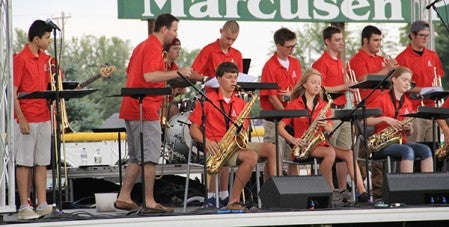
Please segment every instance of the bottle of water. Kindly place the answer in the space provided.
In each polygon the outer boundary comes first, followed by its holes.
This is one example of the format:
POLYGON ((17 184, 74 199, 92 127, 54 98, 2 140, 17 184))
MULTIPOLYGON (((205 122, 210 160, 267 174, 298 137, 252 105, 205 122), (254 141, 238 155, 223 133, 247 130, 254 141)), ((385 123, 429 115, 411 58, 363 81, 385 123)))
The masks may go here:
POLYGON ((94 157, 94 162, 97 166, 98 165, 102 164, 102 157, 100 151, 100 150, 98 147, 96 150, 96 153, 94 157))
POLYGON ((80 164, 81 166, 86 165, 87 165, 87 153, 86 148, 82 148, 82 151, 80 156, 81 160, 80 164))

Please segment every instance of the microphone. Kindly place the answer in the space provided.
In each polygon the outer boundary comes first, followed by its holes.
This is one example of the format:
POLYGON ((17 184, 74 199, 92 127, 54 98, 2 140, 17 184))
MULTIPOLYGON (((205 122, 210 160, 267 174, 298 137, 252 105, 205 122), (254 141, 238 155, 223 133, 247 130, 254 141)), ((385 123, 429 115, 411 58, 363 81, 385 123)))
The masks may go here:
POLYGON ((433 2, 425 7, 426 9, 430 9, 432 7, 438 2, 441 0, 434 0, 433 2))
POLYGON ((47 19, 46 21, 47 25, 48 25, 54 29, 56 29, 60 31, 62 30, 58 27, 59 26, 55 24, 51 19, 47 19))

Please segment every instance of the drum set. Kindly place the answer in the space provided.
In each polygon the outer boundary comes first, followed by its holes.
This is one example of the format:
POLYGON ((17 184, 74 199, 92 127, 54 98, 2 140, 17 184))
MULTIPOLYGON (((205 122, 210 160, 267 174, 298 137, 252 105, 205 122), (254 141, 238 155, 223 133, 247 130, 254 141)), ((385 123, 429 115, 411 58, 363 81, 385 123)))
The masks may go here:
POLYGON ((195 106, 197 98, 193 98, 191 99, 185 99, 178 101, 171 102, 169 106, 168 121, 169 127, 165 129, 165 132, 163 138, 163 156, 167 164, 176 164, 187 163, 188 153, 191 149, 194 156, 198 153, 191 136, 189 131, 189 127, 191 123, 188 119, 195 106))

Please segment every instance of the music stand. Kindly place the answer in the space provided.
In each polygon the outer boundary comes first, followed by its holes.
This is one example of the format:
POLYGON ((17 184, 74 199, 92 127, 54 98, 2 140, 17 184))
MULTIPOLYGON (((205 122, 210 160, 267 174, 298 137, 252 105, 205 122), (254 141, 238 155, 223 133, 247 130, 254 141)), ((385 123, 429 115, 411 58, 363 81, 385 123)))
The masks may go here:
POLYGON ((139 104, 139 110, 140 132, 140 144, 141 166, 141 174, 142 196, 142 208, 146 210, 145 191, 145 185, 144 162, 144 155, 143 132, 143 99, 148 96, 155 96, 170 95, 172 92, 171 88, 121 88, 121 95, 113 95, 109 97, 115 97, 120 96, 125 97, 127 96, 138 100, 139 104))
MULTIPOLYGON (((436 133, 435 129, 436 125, 436 120, 439 119, 445 119, 449 118, 449 109, 445 108, 431 107, 424 106, 420 106, 419 105, 418 110, 416 113, 404 114, 400 116, 402 116, 418 118, 428 119, 432 120, 432 149, 433 153, 435 152, 436 148, 436 133)), ((436 160, 434 157, 434 171, 436 167, 436 160)))
POLYGON ((284 118, 292 118, 306 116, 309 114, 307 110, 303 109, 304 110, 262 110, 257 118, 266 120, 274 122, 275 126, 275 135, 276 157, 276 175, 279 176, 279 172, 280 168, 279 165, 280 157, 278 133, 278 122, 284 118))
MULTIPOLYGON (((59 154, 60 157, 61 130, 60 129, 60 108, 58 100, 62 98, 68 100, 71 98, 80 98, 92 93, 99 89, 89 89, 87 90, 72 90, 50 91, 46 91, 24 92, 18 94, 18 99, 46 99, 50 103, 54 100, 56 100, 56 114, 57 112, 56 121, 56 146, 54 152, 52 152, 54 162, 52 170, 53 193, 54 201, 56 200, 56 192, 55 188, 56 182, 55 169, 58 169, 58 173, 60 173, 61 163, 55 161, 60 160, 55 154, 59 154)), ((57 205, 60 212, 62 212, 62 200, 61 189, 62 185, 60 176, 58 178, 58 192, 59 196, 57 205)))
POLYGON ((122 132, 126 132, 126 128, 122 127, 117 127, 119 128, 95 128, 91 130, 95 133, 106 132, 117 132, 118 134, 118 158, 119 176, 119 185, 121 189, 122 183, 122 163, 121 156, 122 158, 121 151, 121 134, 122 132))
POLYGON ((350 88, 357 89, 355 88, 366 89, 375 89, 373 88, 380 89, 389 89, 391 85, 391 82, 389 78, 385 79, 385 75, 368 75, 366 79, 367 80, 365 80, 354 85, 350 86, 350 88))

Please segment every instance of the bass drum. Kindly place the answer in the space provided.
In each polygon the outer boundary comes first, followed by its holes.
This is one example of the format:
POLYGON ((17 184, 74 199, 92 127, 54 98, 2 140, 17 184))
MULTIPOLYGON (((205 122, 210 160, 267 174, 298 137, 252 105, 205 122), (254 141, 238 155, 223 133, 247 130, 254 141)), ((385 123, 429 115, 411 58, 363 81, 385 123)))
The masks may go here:
POLYGON ((189 127, 191 123, 188 119, 190 112, 181 112, 172 117, 169 121, 170 128, 168 128, 167 133, 167 141, 169 146, 173 148, 174 152, 176 152, 181 155, 187 157, 188 153, 192 146, 192 139, 189 131, 189 127))

